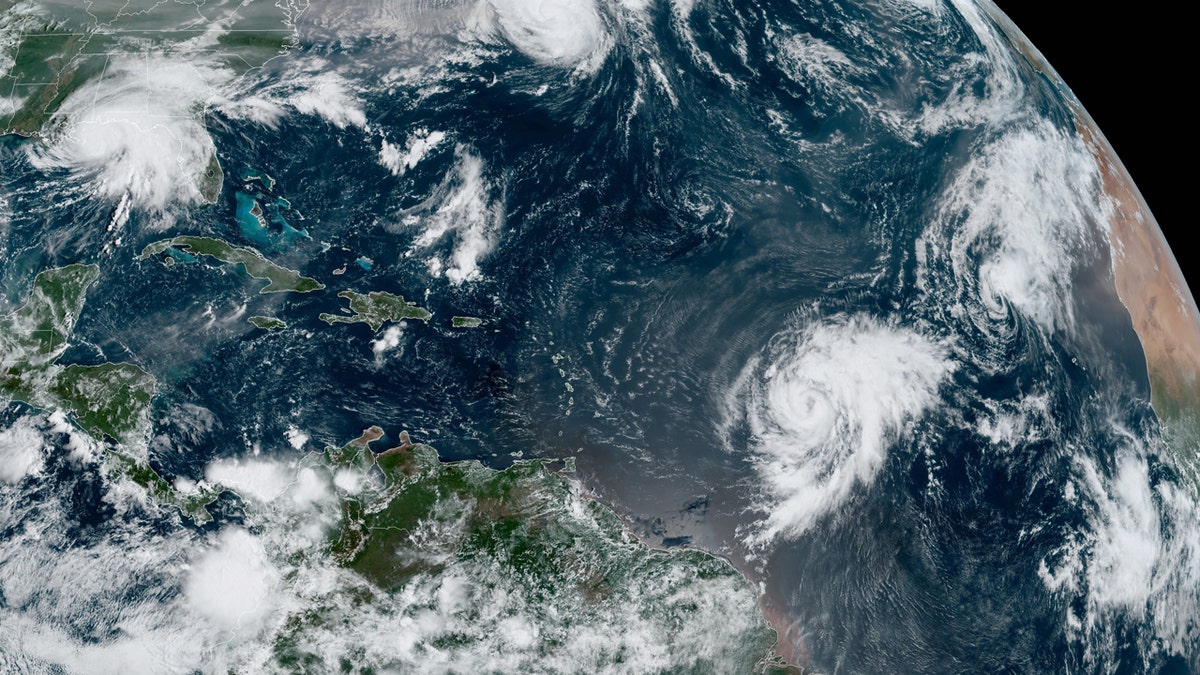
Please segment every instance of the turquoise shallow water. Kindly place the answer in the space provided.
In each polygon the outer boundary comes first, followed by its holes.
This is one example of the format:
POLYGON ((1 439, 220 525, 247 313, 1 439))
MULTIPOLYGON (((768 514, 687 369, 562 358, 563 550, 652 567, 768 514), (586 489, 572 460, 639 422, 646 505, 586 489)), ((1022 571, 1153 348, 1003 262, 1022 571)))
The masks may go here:
MULTIPOLYGON (((298 461, 305 451, 346 442, 374 423, 435 446, 445 460, 477 459, 496 469, 533 457, 574 460, 580 482, 651 546, 700 548, 731 560, 757 590, 795 660, 817 671, 1190 671, 1197 649, 1196 502, 1160 439, 1138 341, 1113 290, 1098 166, 1074 130, 1069 93, 1022 58, 987 10, 970 3, 711 3, 577 6, 569 26, 497 2, 482 29, 457 9, 410 6, 402 18, 364 6, 315 6, 299 17, 296 48, 225 85, 201 118, 227 176, 218 202, 135 209, 105 254, 115 202, 81 197, 81 174, 30 159, 27 139, 2 141, 5 285, 16 298, 39 267, 95 259, 103 268, 77 329, 80 359, 133 360, 158 378, 148 457, 166 476, 196 482, 229 457, 298 461), (265 295, 234 266, 133 262, 143 245, 173 234, 204 234, 249 247, 326 285, 326 293, 265 295), (329 327, 317 315, 342 311, 339 290, 392 292, 433 312, 430 321, 329 327), (278 317, 287 329, 257 331, 247 316, 278 317), (451 316, 481 317, 482 327, 454 330, 451 316)), ((113 507, 100 476, 60 463, 9 503, 70 500, 71 547, 107 544, 127 526, 165 538, 178 531, 225 548, 242 545, 220 528, 257 527, 234 496, 221 497, 208 530, 113 507)), ((128 593, 140 597, 180 585, 167 574, 128 593)), ((4 541, 17 542, 24 512, 15 511, 4 541)), ((10 405, 8 425, 30 411, 10 405)))

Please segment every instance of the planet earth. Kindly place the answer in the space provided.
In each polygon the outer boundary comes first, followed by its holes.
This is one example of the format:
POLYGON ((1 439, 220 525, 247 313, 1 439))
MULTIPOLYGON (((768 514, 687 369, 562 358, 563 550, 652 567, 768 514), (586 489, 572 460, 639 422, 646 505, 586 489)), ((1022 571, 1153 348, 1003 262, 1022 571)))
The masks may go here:
POLYGON ((1200 672, 1200 314, 1158 225, 1102 133, 1043 56, 990 0, 440 0, 95 0, 0 0, 0 671, 31 673, 355 672, 363 673, 1200 672))

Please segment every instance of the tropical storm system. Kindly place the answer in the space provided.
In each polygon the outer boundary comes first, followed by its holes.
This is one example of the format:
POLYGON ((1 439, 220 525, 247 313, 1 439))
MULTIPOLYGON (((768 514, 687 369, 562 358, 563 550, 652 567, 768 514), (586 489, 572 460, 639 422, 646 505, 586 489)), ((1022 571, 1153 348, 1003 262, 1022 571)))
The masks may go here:
POLYGON ((30 673, 388 673, 1200 672, 1200 314, 1159 227, 1099 128, 1041 54, 990 0, 98 0, 0 0, 0 671, 30 673))

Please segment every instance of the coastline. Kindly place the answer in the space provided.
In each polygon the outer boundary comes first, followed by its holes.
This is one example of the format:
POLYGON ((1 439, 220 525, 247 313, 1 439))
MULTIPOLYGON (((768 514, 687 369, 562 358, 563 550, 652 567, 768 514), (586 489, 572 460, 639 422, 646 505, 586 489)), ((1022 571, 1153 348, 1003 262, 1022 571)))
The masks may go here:
POLYGON ((990 0, 980 0, 980 4, 1030 66, 1050 78, 1065 94, 1076 132, 1089 150, 1100 172, 1103 193, 1111 199, 1112 211, 1107 220, 1112 280, 1117 295, 1128 314, 1145 356, 1153 410, 1164 427, 1164 439, 1196 494, 1200 496, 1200 312, 1180 267, 1160 227, 1127 170, 1097 124, 1046 59, 1017 26, 990 0))

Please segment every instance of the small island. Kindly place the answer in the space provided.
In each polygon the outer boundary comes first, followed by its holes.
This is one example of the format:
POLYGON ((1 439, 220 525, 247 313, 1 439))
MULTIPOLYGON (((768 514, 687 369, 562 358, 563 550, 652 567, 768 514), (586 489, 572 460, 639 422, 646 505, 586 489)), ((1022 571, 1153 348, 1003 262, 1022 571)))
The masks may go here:
POLYGON ((225 263, 241 265, 248 275, 254 278, 269 281, 268 285, 261 289, 260 293, 290 292, 305 293, 323 289, 324 285, 314 279, 301 276, 297 271, 282 267, 268 260, 258 251, 250 248, 236 247, 222 240, 208 237, 182 235, 155 242, 145 247, 136 259, 141 260, 165 254, 164 264, 171 265, 178 259, 168 253, 173 249, 194 256, 209 256, 225 263))
POLYGON ((381 291, 374 291, 364 294, 348 290, 337 294, 342 298, 349 300, 349 307, 354 315, 339 315, 321 312, 319 319, 331 325, 338 323, 366 323, 377 333, 385 322, 394 322, 406 319, 414 319, 427 322, 432 315, 426 310, 412 303, 406 302, 404 297, 381 291))
POLYGON ((260 329, 269 331, 283 329, 287 327, 287 323, 280 319, 274 317, 260 316, 252 316, 247 319, 248 322, 260 329))
POLYGON ((452 319, 452 328, 476 328, 483 324, 483 320, 475 317, 455 316, 452 319))

